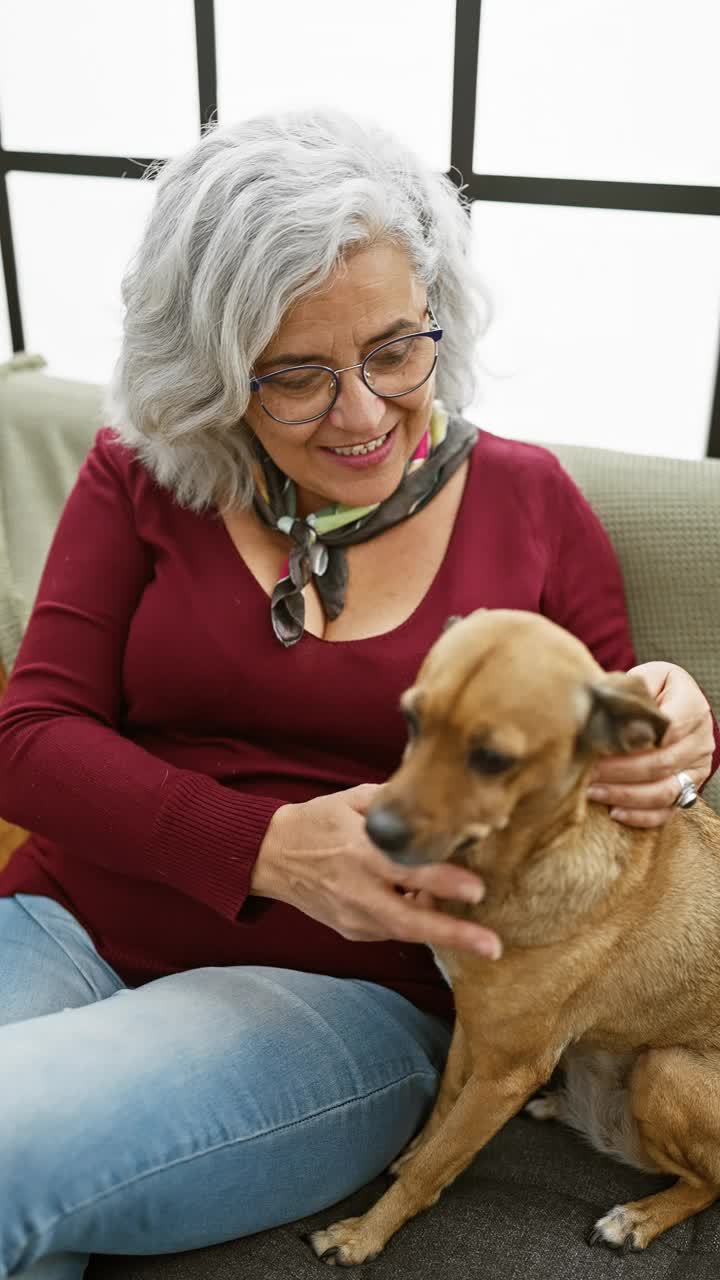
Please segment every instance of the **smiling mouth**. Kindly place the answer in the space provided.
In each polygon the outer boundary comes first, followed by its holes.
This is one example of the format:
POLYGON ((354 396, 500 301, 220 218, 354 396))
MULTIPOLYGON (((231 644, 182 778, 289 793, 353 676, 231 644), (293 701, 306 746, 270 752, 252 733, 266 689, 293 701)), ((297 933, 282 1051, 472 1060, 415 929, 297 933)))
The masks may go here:
POLYGON ((394 428, 378 437, 365 443, 347 447, 340 447, 324 446, 329 451, 340 456, 358 456, 372 453, 386 442, 394 428))

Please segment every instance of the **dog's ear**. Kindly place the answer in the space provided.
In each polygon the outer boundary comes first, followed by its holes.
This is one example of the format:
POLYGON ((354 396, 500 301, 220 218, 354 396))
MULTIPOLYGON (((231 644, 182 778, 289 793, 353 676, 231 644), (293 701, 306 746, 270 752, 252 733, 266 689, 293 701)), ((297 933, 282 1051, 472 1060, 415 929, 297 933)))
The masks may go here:
POLYGON ((610 673, 587 690, 590 696, 590 711, 578 738, 578 746, 581 751, 591 750, 605 754, 627 753, 660 745, 669 723, 668 719, 661 713, 640 677, 619 673, 610 673))

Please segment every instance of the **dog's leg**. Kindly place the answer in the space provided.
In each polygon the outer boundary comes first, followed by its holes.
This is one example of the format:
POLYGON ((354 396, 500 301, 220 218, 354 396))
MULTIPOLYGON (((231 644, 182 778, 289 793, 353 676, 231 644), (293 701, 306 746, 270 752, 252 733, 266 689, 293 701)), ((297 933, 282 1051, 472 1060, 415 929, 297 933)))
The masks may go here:
POLYGON ((431 1114, 423 1128, 390 1166, 390 1172, 397 1175, 401 1169, 426 1141, 430 1139, 443 1123, 459 1096, 470 1074, 470 1063, 465 1036, 460 1021, 456 1019, 453 1035, 438 1094, 431 1114))
POLYGON ((508 1070, 494 1070, 491 1077, 474 1072, 442 1125, 403 1166, 396 1181, 379 1201, 363 1216, 344 1220, 311 1234, 309 1242, 317 1256, 329 1264, 347 1266, 366 1262, 377 1256, 391 1237, 407 1220, 436 1202, 444 1188, 464 1170, 475 1155, 550 1075, 557 1059, 558 1054, 549 1062, 539 1059, 508 1070))
POLYGON ((524 1111, 537 1121, 555 1120, 561 1118, 561 1103, 554 1093, 541 1094, 526 1104, 524 1111))
POLYGON ((642 1250, 664 1231, 707 1207, 720 1197, 720 1108, 716 1100, 720 1095, 720 1053, 711 1051, 702 1054, 681 1048, 646 1051, 637 1061, 630 1080, 630 1099, 641 1142, 650 1163, 660 1171, 677 1175, 680 1180, 669 1189, 635 1202, 616 1207, 596 1223, 589 1243, 601 1242, 625 1249, 642 1250))
POLYGON ((640 1200, 615 1207, 595 1223, 588 1239, 589 1244, 601 1243, 626 1251, 641 1251, 659 1235, 670 1227, 705 1209, 720 1196, 720 1188, 711 1188, 707 1186, 693 1186, 681 1180, 671 1188, 640 1200))
POLYGON ((657 1164, 649 1159, 639 1134, 637 1122, 632 1113, 629 1081, 639 1054, 631 1052, 620 1054, 583 1046, 573 1046, 563 1057, 560 1064, 564 1074, 563 1086, 552 1092, 534 1099, 527 1104, 524 1111, 537 1120, 557 1119, 584 1135, 596 1149, 640 1169, 657 1172, 657 1164))

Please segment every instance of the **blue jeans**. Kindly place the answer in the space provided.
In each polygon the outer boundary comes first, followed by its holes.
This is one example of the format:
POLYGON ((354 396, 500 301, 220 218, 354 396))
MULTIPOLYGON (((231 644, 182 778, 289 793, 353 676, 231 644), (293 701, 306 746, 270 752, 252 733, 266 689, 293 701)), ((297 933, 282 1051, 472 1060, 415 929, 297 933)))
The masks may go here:
POLYGON ((377 984, 264 967, 207 967, 162 978, 131 991, 96 951, 88 934, 67 910, 44 896, 22 895, 0 900, 0 1279, 79 1280, 91 1253, 156 1254, 199 1248, 294 1220, 331 1205, 375 1177, 414 1134, 431 1109, 451 1037, 448 1025, 377 984))

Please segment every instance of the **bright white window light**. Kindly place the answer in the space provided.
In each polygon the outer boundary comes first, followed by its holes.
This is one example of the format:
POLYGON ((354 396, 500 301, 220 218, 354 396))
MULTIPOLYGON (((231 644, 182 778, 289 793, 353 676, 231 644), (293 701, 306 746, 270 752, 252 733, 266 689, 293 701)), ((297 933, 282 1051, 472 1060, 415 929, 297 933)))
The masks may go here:
POLYGON ((720 146, 717 139, 720 114, 720 2, 714 0, 547 0, 482 0, 479 52, 474 169, 479 173, 658 183, 713 185, 720 183, 720 146))
POLYGON ((679 457, 701 457, 706 451, 720 327, 720 219, 693 215, 598 210, 480 201, 473 205, 474 255, 495 302, 495 317, 480 347, 479 359, 495 376, 480 371, 481 398, 466 411, 469 419, 498 434, 530 440, 571 443, 679 457))
POLYGON ((279 109, 312 105, 336 106, 359 116, 372 117, 394 131, 433 167, 445 171, 450 165, 455 0, 365 0, 361 6, 342 5, 335 0, 303 0, 303 4, 284 2, 239 3, 235 0, 215 0, 220 118, 228 122, 279 109))
POLYGON ((126 266, 140 238, 153 198, 152 182, 14 172, 8 179, 26 349, 46 357, 51 375, 107 383, 119 351, 122 317, 120 283, 126 266))
POLYGON ((150 157, 163 157, 189 146, 199 134, 194 14, 191 0, 21 0, 2 0, 0 7, 0 115, 5 149, 150 157))

